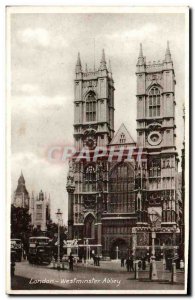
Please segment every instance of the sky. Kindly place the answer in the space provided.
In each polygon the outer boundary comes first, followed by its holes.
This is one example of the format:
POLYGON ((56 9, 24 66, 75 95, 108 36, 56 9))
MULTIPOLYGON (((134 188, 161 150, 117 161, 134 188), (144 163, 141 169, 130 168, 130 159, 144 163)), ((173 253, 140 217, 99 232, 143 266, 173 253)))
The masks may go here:
POLYGON ((11 16, 11 139, 11 149, 12 153, 11 166, 12 195, 17 186, 17 182, 22 169, 26 182, 27 190, 36 194, 42 189, 45 193, 50 194, 51 202, 52 217, 55 222, 55 213, 59 207, 63 213, 64 222, 67 223, 67 204, 68 196, 66 190, 66 180, 68 167, 66 162, 52 163, 48 159, 47 151, 53 145, 73 145, 73 113, 75 66, 78 52, 80 52, 83 69, 86 63, 92 68, 94 64, 99 67, 102 49, 104 48, 107 62, 110 58, 115 86, 115 132, 123 121, 132 136, 136 141, 136 65, 139 52, 139 44, 142 43, 144 55, 147 61, 156 61, 164 59, 167 40, 169 40, 172 57, 174 64, 177 85, 175 93, 176 107, 176 120, 177 148, 180 156, 183 139, 183 107, 185 91, 184 79, 185 65, 185 20, 183 14, 151 14, 147 13, 137 14, 122 13, 114 14, 101 13, 93 14, 88 13, 80 14, 64 13, 58 14, 42 13, 28 13, 22 14, 18 13, 11 16))

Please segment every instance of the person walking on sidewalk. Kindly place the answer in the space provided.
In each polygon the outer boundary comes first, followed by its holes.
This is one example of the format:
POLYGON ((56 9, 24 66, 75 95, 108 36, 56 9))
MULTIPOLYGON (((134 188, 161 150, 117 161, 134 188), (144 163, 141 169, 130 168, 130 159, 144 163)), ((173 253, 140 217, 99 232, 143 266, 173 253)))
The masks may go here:
POLYGON ((146 260, 144 256, 142 259, 142 270, 145 270, 146 268, 146 260))
POLYGON ((121 267, 124 267, 124 264, 125 260, 123 256, 121 259, 121 267))
POLYGON ((130 258, 129 256, 126 260, 126 264, 127 272, 130 272, 130 258))
POLYGON ((97 266, 100 266, 100 256, 98 254, 97 259, 97 266))
POLYGON ((74 259, 72 255, 72 253, 70 253, 69 260, 69 270, 72 271, 73 271, 73 267, 74 259))
POLYGON ((129 263, 130 267, 129 265, 130 272, 133 271, 134 271, 133 261, 133 257, 131 256, 129 260, 129 263))

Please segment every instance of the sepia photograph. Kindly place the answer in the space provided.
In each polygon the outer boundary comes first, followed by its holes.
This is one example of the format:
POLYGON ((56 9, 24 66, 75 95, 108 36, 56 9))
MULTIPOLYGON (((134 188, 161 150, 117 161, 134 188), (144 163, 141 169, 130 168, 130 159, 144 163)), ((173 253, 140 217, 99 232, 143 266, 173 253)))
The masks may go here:
POLYGON ((189 7, 119 7, 11 6, 6 8, 6 43, 7 139, 7 230, 6 293, 11 294, 42 294, 115 295, 148 294, 152 295, 181 294, 186 295, 188 290, 189 210, 189 40, 189 7))

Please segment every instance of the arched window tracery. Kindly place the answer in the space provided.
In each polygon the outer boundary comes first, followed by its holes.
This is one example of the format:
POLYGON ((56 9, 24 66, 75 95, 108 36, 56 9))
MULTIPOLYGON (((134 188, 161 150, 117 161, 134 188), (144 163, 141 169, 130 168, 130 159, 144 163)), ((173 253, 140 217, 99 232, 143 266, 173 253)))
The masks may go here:
POLYGON ((91 164, 85 167, 87 168, 84 169, 83 178, 83 191, 85 192, 89 192, 96 191, 96 169, 94 165, 91 164))
POLYGON ((95 93, 93 92, 89 92, 86 99, 86 122, 96 121, 96 102, 95 93))
POLYGON ((129 163, 120 163, 115 166, 112 171, 109 178, 109 193, 110 197, 109 206, 109 211, 115 213, 119 213, 134 212, 135 210, 135 206, 134 185, 134 170, 133 166, 129 163))
POLYGON ((160 110, 161 106, 160 101, 160 89, 157 87, 152 87, 149 92, 149 117, 156 117, 160 116, 160 110))

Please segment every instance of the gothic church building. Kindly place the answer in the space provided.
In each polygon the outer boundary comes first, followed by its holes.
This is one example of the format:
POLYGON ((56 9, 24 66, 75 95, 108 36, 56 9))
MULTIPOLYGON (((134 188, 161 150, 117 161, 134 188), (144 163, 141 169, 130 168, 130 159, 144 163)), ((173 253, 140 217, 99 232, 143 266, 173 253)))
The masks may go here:
POLYGON ((92 71, 87 69, 83 71, 79 54, 76 66, 74 86, 74 143, 77 153, 87 148, 91 156, 98 148, 105 147, 110 151, 114 149, 135 149, 142 148, 142 159, 138 160, 132 155, 133 159, 129 161, 123 159, 122 161, 110 160, 106 155, 103 159, 91 160, 72 158, 70 162, 66 188, 68 192, 68 229, 69 239, 78 239, 81 245, 87 243, 102 256, 116 258, 116 248, 119 248, 119 257, 132 253, 136 255, 147 255, 151 250, 151 226, 149 214, 154 212, 156 216, 155 228, 156 232, 156 251, 160 253, 163 247, 170 249, 176 247, 179 230, 178 225, 177 170, 178 160, 175 142, 176 137, 175 114, 175 75, 169 45, 167 44, 164 60, 160 62, 147 63, 140 44, 140 51, 136 67, 137 87, 137 143, 133 139, 123 123, 115 134, 114 123, 114 82, 110 65, 107 67, 104 50, 103 50, 99 68, 92 71))

